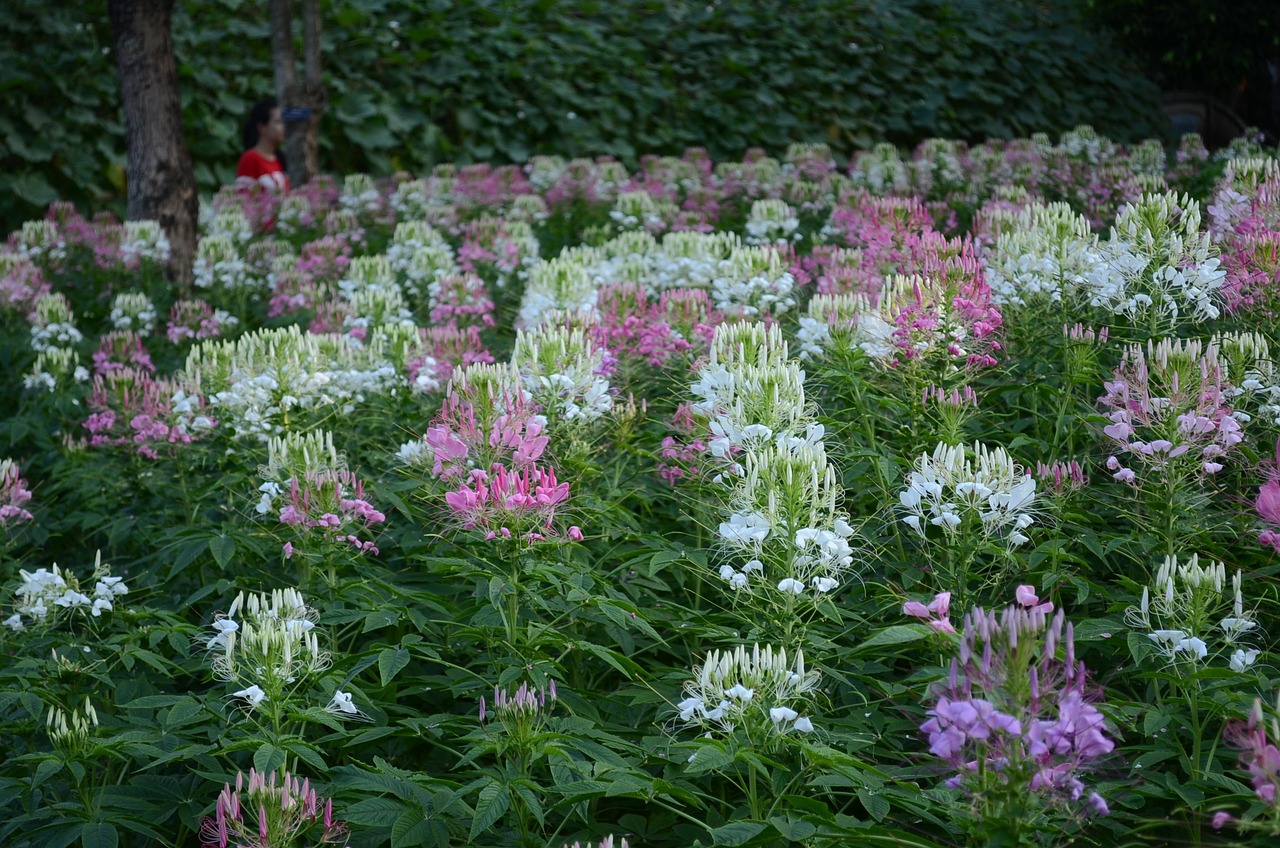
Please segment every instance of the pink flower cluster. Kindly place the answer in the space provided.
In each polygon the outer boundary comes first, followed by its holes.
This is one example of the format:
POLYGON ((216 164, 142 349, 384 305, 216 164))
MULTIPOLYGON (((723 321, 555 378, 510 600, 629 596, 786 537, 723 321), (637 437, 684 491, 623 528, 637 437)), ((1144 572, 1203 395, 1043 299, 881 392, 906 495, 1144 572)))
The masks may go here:
POLYGON ((38 300, 52 291, 51 286, 46 282, 42 270, 27 258, 16 259, 0 277, 0 309, 11 310, 25 315, 33 311, 38 300))
POLYGON ((411 358, 405 363, 410 385, 414 384, 424 368, 431 367, 434 378, 441 384, 446 383, 456 367, 477 364, 492 364, 495 358, 484 346, 480 333, 480 327, 474 325, 463 328, 452 325, 446 325, 418 329, 426 351, 426 355, 411 358))
MULTIPOLYGON (((445 500, 449 508, 462 523, 464 529, 483 528, 487 530, 486 540, 517 537, 530 541, 541 541, 556 534, 554 522, 558 509, 569 497, 569 483, 557 481, 554 469, 528 465, 518 471, 509 471, 498 463, 489 472, 474 468, 460 488, 446 493, 445 500)), ((579 528, 571 525, 566 534, 570 539, 580 541, 583 537, 579 528)))
MULTIPOLYGON (((1153 472, 1164 473, 1182 456, 1181 465, 1192 463, 1204 474, 1214 474, 1224 468, 1220 460, 1243 439, 1242 428, 1228 403, 1229 394, 1224 383, 1220 366, 1208 356, 1199 356, 1191 369, 1180 370, 1172 361, 1163 362, 1159 354, 1145 355, 1141 346, 1128 347, 1111 380, 1104 383, 1106 393, 1100 400, 1111 422, 1102 429, 1120 453, 1126 453, 1153 472)), ((1139 481, 1135 469, 1124 466, 1115 454, 1105 464, 1116 480, 1130 484, 1139 481)))
MULTIPOLYGON (((549 680, 545 686, 533 687, 526 682, 521 682, 520 686, 510 693, 498 686, 494 686, 492 706, 494 711, 501 718, 505 718, 509 715, 534 715, 546 709, 548 703, 554 704, 558 697, 557 687, 554 680, 549 680)), ((482 695, 479 701, 479 720, 483 725, 488 717, 490 705, 482 695)))
POLYGON ((470 325, 494 326, 494 302, 489 296, 483 280, 474 273, 444 275, 432 283, 430 321, 440 325, 463 327, 470 325))
MULTIPOLYGON (((964 617, 957 658, 953 659, 948 679, 937 687, 935 703, 921 729, 928 735, 931 753, 958 771, 947 783, 977 795, 997 790, 1018 793, 1027 791, 1060 801, 1079 802, 1088 790, 1081 777, 1086 766, 1115 749, 1102 716, 1086 695, 1086 667, 1075 659, 1072 629, 1060 611, 1050 619, 1054 604, 1040 601, 1032 586, 1020 586, 1016 594, 1017 601, 999 614, 976 608, 964 617)), ((1094 791, 1087 795, 1087 806, 1100 815, 1108 812, 1106 801, 1094 791)), ((938 611, 915 610, 930 615, 945 616, 945 605, 939 604, 938 611)))
POLYGON ((176 345, 186 340, 201 340, 220 337, 224 331, 223 322, 210 304, 201 299, 177 300, 171 308, 165 334, 170 342, 176 345))
POLYGON ((945 634, 955 634, 956 630, 949 617, 951 597, 951 592, 943 592, 936 595, 934 599, 927 605, 919 601, 907 601, 903 606, 903 614, 924 621, 937 632, 945 634))
POLYGON ((206 413, 203 398, 189 396, 172 380, 154 377, 148 372, 130 367, 95 376, 87 406, 91 412, 82 425, 90 433, 89 444, 96 447, 115 446, 134 446, 138 455, 151 459, 159 459, 159 448, 167 444, 188 444, 216 426, 216 421, 206 413))
POLYGON ((457 253, 458 266, 464 273, 476 275, 491 280, 504 280, 517 272, 530 256, 529 251, 534 246, 512 236, 506 220, 489 216, 483 216, 467 223, 463 231, 463 238, 457 253))
MULTIPOLYGON (((1280 813, 1280 747, 1269 738, 1261 701, 1256 701, 1247 721, 1229 721, 1223 733, 1228 744, 1240 750, 1239 765, 1249 773, 1256 797, 1269 811, 1273 819, 1280 813)), ((1216 830, 1235 819, 1230 813, 1223 811, 1215 814, 1211 823, 1216 830)), ((1273 734, 1280 731, 1273 722, 1272 727, 1273 734)))
POLYGON ((92 357, 95 373, 101 375, 133 368, 150 374, 155 372, 155 367, 138 334, 131 330, 116 330, 101 336, 99 347, 92 357))
MULTIPOLYGON (((373 507, 365 497, 363 483, 348 469, 309 472, 300 480, 295 477, 290 480, 287 491, 282 494, 284 503, 279 512, 279 521, 305 534, 311 530, 318 530, 326 539, 351 544, 359 553, 377 555, 379 550, 374 542, 362 540, 356 533, 385 522, 385 515, 373 507)), ((292 556, 294 547, 291 542, 285 545, 286 558, 292 556)))
POLYGON ((332 800, 321 797, 307 779, 300 780, 286 771, 279 775, 274 772, 267 776, 251 768, 247 782, 243 773, 237 774, 234 791, 229 784, 224 786, 217 799, 214 816, 202 820, 200 838, 203 848, 288 848, 300 844, 346 845, 348 838, 348 826, 333 818, 332 800))
POLYGON ((24 507, 33 498, 27 482, 20 475, 20 469, 18 465, 9 460, 0 461, 0 529, 7 529, 10 524, 33 520, 33 515, 24 507))
POLYGON ((1261 487, 1255 501, 1255 507, 1259 516, 1267 526, 1258 538, 1260 543, 1280 553, 1280 441, 1276 447, 1276 462, 1272 469, 1270 479, 1261 487))
POLYGON ((590 329, 593 340, 620 360, 638 366, 662 367, 679 358, 706 351, 717 325, 723 321, 724 315, 713 308, 706 292, 698 289, 674 290, 662 293, 656 302, 651 302, 643 288, 636 283, 616 283, 600 288, 597 305, 601 321, 590 329))

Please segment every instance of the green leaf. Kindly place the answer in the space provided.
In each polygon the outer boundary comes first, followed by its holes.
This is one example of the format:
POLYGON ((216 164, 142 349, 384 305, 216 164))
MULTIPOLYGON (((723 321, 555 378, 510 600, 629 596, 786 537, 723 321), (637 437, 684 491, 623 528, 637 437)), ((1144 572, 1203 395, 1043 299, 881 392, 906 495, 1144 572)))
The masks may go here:
POLYGON ((63 765, 61 761, 50 758, 41 761, 32 780, 32 786, 37 787, 42 787, 46 782, 59 773, 62 769, 63 765))
POLYGON ((365 618, 362 632, 366 633, 393 625, 399 620, 399 613, 394 610, 378 610, 368 614, 365 618))
POLYGON ((407 804, 397 799, 382 797, 364 799, 343 808, 343 818, 349 822, 366 827, 393 827, 396 821, 408 812, 407 804))
POLYGON ((409 809, 400 815, 392 826, 391 833, 391 848, 410 848, 427 843, 429 838, 433 836, 430 824, 419 809, 409 809))
POLYGON ((269 743, 263 743, 256 751, 253 758, 254 766, 258 772, 265 773, 272 772, 283 766, 287 759, 286 751, 269 743))
POLYGON ((490 782, 480 793, 475 809, 475 814, 469 836, 469 841, 474 844, 478 835, 490 829, 509 809, 511 799, 509 789, 495 782, 490 782))
POLYGON ((923 624, 904 624, 891 626, 879 631, 866 640, 855 646, 855 651, 862 651, 872 648, 904 644, 925 638, 934 632, 931 628, 923 624))
POLYGON ((733 763, 735 757, 719 747, 714 745, 702 745, 695 753, 691 762, 686 765, 685 769, 687 774, 696 775, 715 770, 721 770, 733 763))
POLYGON ((225 569, 236 551, 236 543, 234 539, 225 535, 220 535, 210 539, 207 546, 219 567, 225 569))
POLYGON ((741 845, 749 841, 765 829, 766 825, 760 822, 743 821, 730 823, 714 829, 710 834, 714 845, 733 846, 741 845))
POLYGON ((119 839, 117 831, 112 825, 100 822, 85 824, 81 831, 81 843, 84 848, 117 848, 119 839))
POLYGON ((388 685, 400 671, 408 665, 410 658, 409 651, 401 646, 382 650, 378 656, 378 666, 381 682, 384 687, 388 685))
POLYGON ((779 816, 769 818, 769 823, 787 840, 797 842, 807 839, 817 832, 817 827, 811 823, 800 819, 790 819, 779 816))

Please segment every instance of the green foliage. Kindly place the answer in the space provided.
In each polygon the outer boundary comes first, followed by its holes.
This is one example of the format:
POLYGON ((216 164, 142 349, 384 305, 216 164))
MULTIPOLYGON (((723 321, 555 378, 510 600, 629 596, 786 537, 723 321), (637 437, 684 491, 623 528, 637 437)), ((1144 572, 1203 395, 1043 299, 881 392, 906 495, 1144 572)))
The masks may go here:
MULTIPOLYGON (((463 3, 392 0, 322 3, 328 112, 322 128, 322 166, 336 172, 422 171, 439 161, 523 161, 533 154, 614 155, 633 164, 640 152, 677 153, 688 146, 705 146, 715 158, 735 157, 752 145, 779 152, 791 141, 827 140, 840 155, 882 139, 910 145, 931 135, 975 140, 1064 130, 1084 122, 1123 142, 1161 131, 1152 87, 1122 67, 1106 39, 1078 20, 1072 1, 896 0, 732 0, 728 2, 473 0, 463 3)), ((8 58, 0 76, 6 107, 0 118, 0 223, 7 230, 40 212, 55 196, 96 207, 120 204, 124 185, 124 138, 105 4, 98 0, 75 4, 14 0, 0 22, 0 44, 8 58)), ((178 3, 173 27, 187 136, 202 191, 230 181, 240 142, 240 125, 252 103, 273 93, 266 4, 238 0, 178 3)))

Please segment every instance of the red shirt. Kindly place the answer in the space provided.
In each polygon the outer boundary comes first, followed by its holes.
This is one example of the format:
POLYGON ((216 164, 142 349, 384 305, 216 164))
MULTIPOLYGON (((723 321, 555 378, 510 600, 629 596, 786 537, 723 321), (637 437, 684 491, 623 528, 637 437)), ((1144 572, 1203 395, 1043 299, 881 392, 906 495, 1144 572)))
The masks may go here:
POLYGON ((237 184, 256 183, 271 191, 286 191, 290 188, 288 178, 277 157, 268 158, 251 148, 243 153, 237 167, 237 184))

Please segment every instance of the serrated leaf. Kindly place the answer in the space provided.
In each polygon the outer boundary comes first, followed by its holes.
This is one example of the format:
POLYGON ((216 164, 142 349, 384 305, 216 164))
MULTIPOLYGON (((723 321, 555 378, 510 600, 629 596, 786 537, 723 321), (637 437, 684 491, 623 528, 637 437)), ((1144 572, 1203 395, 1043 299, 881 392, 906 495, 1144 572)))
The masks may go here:
POLYGON ((686 765, 686 773, 693 775, 705 773, 709 771, 722 769, 732 764, 735 759, 732 755, 720 748, 712 745, 705 745, 696 751, 691 762, 686 765))
POLYGON ((408 810, 407 805, 398 799, 379 797, 365 799, 343 808, 343 818, 352 823, 367 827, 392 827, 408 810))
POLYGON ((419 809, 409 809, 400 815, 392 826, 391 833, 391 848, 410 848, 427 843, 429 838, 433 836, 429 823, 419 809))
POLYGON ((266 774, 274 771, 281 767, 287 761, 287 755, 285 751, 269 743, 263 743, 255 752, 253 758, 254 767, 258 772, 266 774))
POLYGON ((505 814, 509 807, 511 799, 509 789, 499 784, 490 782, 480 793, 476 806, 469 837, 469 841, 474 843, 479 835, 489 829, 505 814))
POLYGON ((408 665, 410 658, 409 651, 401 646, 382 650, 378 656, 378 666, 381 682, 384 687, 388 685, 400 671, 408 665))
POLYGON ((41 787, 49 780, 61 771, 63 766, 61 761, 54 759, 45 759, 39 763, 32 781, 32 786, 37 787, 41 787))
POLYGON ((236 543, 234 539, 224 534, 211 538, 208 542, 209 549, 215 561, 221 568, 225 568, 235 554, 236 548, 236 543))
POLYGON ((88 823, 83 826, 80 837, 83 848, 117 848, 119 840, 118 834, 114 826, 100 822, 88 823))
POLYGON ((926 625, 920 624, 894 625, 883 629, 874 634, 868 639, 857 644, 854 650, 863 651, 872 648, 904 644, 926 638, 934 631, 926 625))
POLYGON ((392 610, 377 610, 366 615, 363 627, 361 632, 366 633, 393 625, 399 620, 399 612, 392 610))

